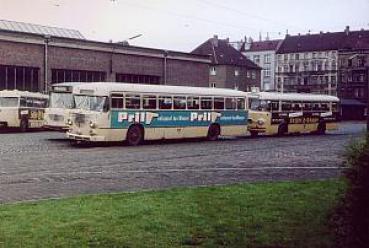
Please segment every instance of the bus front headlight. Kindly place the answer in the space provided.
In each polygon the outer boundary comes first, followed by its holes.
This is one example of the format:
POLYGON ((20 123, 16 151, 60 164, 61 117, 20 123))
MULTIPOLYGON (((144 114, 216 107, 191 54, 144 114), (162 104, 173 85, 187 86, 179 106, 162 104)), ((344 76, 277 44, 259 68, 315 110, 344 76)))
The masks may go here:
POLYGON ((96 128, 96 124, 91 121, 90 120, 90 125, 89 123, 90 128, 96 128))
POLYGON ((257 124, 261 126, 265 124, 265 120, 263 119, 258 119, 257 122, 257 124))

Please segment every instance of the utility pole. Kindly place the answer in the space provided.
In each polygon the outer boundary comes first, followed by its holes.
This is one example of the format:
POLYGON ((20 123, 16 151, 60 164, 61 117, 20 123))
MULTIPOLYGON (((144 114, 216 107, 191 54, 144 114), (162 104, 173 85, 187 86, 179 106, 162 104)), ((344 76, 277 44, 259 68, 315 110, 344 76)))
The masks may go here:
POLYGON ((366 65, 366 71, 368 84, 367 87, 367 112, 366 110, 367 118, 367 130, 368 140, 369 138, 369 61, 366 65))

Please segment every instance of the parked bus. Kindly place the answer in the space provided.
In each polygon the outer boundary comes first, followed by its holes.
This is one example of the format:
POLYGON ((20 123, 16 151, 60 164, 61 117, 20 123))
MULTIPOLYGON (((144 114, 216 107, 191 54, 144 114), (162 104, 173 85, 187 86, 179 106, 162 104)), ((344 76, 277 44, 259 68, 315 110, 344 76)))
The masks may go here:
POLYGON ((77 82, 69 82, 65 83, 52 84, 49 95, 50 96, 49 101, 49 105, 45 112, 45 120, 44 127, 48 129, 60 131, 66 131, 69 127, 67 122, 69 115, 70 110, 73 108, 74 104, 73 95, 72 97, 73 88, 77 85, 82 84, 77 82))
POLYGON ((291 133, 314 132, 320 134, 324 134, 328 130, 332 130, 337 128, 337 122, 339 119, 339 100, 336 96, 311 94, 291 93, 254 92, 256 93, 247 93, 249 101, 249 120, 248 129, 252 136, 256 136, 260 133, 271 135, 275 134, 282 135, 291 133))
POLYGON ((44 120, 44 112, 47 105, 48 100, 48 96, 40 93, 28 92, 24 91, 12 90, 4 90, 0 92, 0 128, 18 128, 24 132, 32 128, 42 128, 44 120))
POLYGON ((172 139, 205 137, 209 140, 215 140, 221 135, 246 135, 248 115, 246 108, 246 96, 244 92, 227 89, 195 87, 152 85, 120 83, 92 83, 77 86, 73 89, 75 108, 71 113, 71 118, 69 122, 69 130, 66 135, 72 142, 119 141, 125 141, 130 145, 138 145, 144 140, 172 139))

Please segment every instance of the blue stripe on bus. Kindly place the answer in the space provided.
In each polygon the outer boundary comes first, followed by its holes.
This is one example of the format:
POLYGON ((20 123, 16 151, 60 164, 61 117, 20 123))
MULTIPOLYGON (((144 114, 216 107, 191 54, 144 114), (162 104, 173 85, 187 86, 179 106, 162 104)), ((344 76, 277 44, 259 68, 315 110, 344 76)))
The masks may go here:
POLYGON ((136 111, 132 110, 126 111, 117 111, 113 110, 111 117, 111 128, 127 128, 134 123, 139 123, 146 127, 174 127, 181 126, 179 127, 192 126, 207 126, 212 123, 217 123, 222 126, 235 125, 247 125, 248 113, 245 111, 177 111, 136 111))

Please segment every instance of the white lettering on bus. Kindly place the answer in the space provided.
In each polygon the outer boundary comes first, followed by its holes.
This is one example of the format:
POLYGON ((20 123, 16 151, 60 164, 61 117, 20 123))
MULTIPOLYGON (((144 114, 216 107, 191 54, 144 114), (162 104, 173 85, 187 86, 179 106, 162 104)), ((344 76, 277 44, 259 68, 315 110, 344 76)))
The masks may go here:
POLYGON ((128 121, 128 123, 144 123, 148 125, 150 125, 153 119, 159 116, 159 114, 150 112, 139 112, 133 113, 122 112, 118 113, 118 122, 121 123, 124 121, 128 121))
POLYGON ((191 122, 198 121, 210 122, 214 122, 216 121, 218 117, 221 117, 221 113, 213 112, 207 112, 201 113, 195 112, 191 112, 190 119, 191 122))

